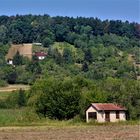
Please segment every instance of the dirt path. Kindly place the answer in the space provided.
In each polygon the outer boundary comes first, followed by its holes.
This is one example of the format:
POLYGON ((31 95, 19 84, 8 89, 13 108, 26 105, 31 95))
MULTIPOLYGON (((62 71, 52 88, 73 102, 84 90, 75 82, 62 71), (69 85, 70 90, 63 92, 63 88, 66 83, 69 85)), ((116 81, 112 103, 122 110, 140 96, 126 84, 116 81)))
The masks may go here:
POLYGON ((30 86, 28 85, 9 85, 6 87, 2 87, 0 88, 0 92, 9 92, 21 89, 25 90, 29 90, 30 86))
POLYGON ((26 127, 19 128, 21 127, 16 128, 10 127, 12 128, 0 128, 0 140, 140 140, 140 135, 139 126, 137 125, 115 126, 116 125, 112 126, 85 126, 79 127, 81 126, 71 127, 61 127, 63 128, 55 127, 26 127))

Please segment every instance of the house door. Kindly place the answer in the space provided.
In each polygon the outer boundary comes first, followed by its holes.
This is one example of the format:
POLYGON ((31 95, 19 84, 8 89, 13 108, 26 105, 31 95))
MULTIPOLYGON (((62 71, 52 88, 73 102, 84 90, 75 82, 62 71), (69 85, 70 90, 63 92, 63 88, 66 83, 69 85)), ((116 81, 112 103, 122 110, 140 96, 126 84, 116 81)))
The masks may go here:
POLYGON ((105 112, 105 121, 110 122, 110 112, 105 112))

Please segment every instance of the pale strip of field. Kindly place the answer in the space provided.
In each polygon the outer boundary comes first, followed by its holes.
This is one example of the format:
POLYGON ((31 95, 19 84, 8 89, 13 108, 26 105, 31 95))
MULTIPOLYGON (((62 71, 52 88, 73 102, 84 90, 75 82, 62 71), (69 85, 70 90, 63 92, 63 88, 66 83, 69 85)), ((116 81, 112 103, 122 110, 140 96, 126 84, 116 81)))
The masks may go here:
POLYGON ((15 84, 17 85, 9 85, 6 87, 2 87, 0 88, 0 92, 9 92, 19 90, 19 89, 28 90, 30 89, 30 86, 28 85, 21 85, 15 84))
POLYGON ((6 56, 6 60, 9 59, 13 59, 13 58, 17 52, 18 50, 21 56, 22 54, 23 56, 29 58, 31 61, 32 57, 32 44, 20 44, 16 45, 12 44, 10 49, 9 50, 7 55, 6 56))
POLYGON ((138 140, 140 139, 139 134, 140 133, 138 125, 116 125, 98 126, 95 125, 91 126, 79 126, 55 127, 43 126, 45 127, 4 127, 0 128, 0 140, 5 140, 3 139, 10 140, 138 140))

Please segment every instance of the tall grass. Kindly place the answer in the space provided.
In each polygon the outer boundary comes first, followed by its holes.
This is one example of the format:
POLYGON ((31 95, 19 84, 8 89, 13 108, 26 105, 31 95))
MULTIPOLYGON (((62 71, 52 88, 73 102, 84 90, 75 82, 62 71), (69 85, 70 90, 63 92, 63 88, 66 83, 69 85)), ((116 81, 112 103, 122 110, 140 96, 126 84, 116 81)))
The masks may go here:
POLYGON ((0 126, 10 125, 14 124, 18 122, 18 119, 22 117, 22 111, 15 109, 0 109, 0 126))

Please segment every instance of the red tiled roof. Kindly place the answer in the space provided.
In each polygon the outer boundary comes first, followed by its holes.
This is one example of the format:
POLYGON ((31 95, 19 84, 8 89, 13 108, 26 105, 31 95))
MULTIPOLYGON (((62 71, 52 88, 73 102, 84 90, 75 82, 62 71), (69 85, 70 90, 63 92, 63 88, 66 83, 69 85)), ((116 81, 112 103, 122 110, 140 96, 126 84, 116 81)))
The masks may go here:
POLYGON ((43 52, 37 52, 36 51, 35 56, 39 56, 37 57, 42 56, 47 56, 47 54, 43 52))
POLYGON ((110 111, 117 110, 117 111, 126 110, 126 108, 120 106, 112 103, 92 103, 92 105, 95 109, 99 111, 104 111, 102 110, 106 111, 110 111))

